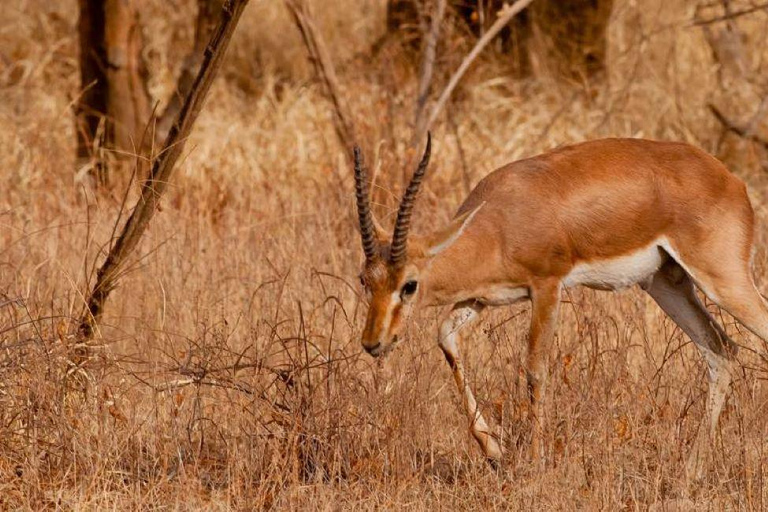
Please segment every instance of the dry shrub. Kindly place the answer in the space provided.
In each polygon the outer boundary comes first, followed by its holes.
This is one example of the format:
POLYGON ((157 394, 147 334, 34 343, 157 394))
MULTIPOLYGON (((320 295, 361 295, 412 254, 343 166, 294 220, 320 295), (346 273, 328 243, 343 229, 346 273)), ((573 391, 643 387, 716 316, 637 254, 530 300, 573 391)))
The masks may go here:
MULTIPOLYGON (((576 289, 565 297, 557 340, 551 354, 546 427, 549 461, 543 469, 531 466, 524 454, 529 433, 522 370, 528 314, 525 306, 491 311, 464 346, 471 381, 487 414, 502 428, 508 457, 499 473, 489 470, 469 436, 450 374, 435 343, 437 310, 418 311, 409 327, 408 340, 383 363, 360 354, 358 339, 364 308, 356 277, 361 257, 352 209, 351 176, 335 139, 328 106, 310 76, 299 41, 280 2, 253 1, 165 203, 108 305, 95 357, 84 370, 74 365, 71 322, 83 309, 83 294, 120 214, 120 190, 87 201, 75 176, 71 101, 78 94, 74 2, 49 3, 26 0, 0 21, 0 164, 6 173, 0 207, 0 498, 1 508, 346 508, 681 509, 701 507, 760 510, 766 502, 765 346, 712 307, 742 348, 742 368, 724 414, 714 462, 703 482, 687 482, 682 467, 703 417, 707 371, 688 339, 638 290, 613 295, 576 289)), ((416 230, 427 230, 446 220, 465 196, 465 188, 501 164, 565 143, 609 135, 685 140, 724 157, 750 186, 761 226, 766 226, 764 158, 754 148, 723 134, 706 109, 707 101, 719 102, 746 120, 765 91, 765 14, 757 13, 734 22, 745 36, 746 63, 742 78, 723 88, 724 70, 701 29, 689 27, 696 10, 684 0, 617 1, 610 27, 607 81, 589 92, 546 78, 520 82, 507 77, 501 56, 490 54, 478 63, 435 130, 434 166, 418 208, 416 230), (730 159, 748 150, 757 157, 730 159)), ((390 48, 371 59, 359 56, 383 34, 384 1, 314 3, 375 167, 377 212, 388 220, 401 186, 415 91, 414 71, 390 48)), ((161 101, 172 87, 174 71, 191 40, 192 1, 148 2, 145 19, 154 92, 161 101)), ((455 33, 444 43, 438 87, 469 42, 455 33)), ((760 229, 755 266, 759 286, 766 287, 765 229, 760 229)))

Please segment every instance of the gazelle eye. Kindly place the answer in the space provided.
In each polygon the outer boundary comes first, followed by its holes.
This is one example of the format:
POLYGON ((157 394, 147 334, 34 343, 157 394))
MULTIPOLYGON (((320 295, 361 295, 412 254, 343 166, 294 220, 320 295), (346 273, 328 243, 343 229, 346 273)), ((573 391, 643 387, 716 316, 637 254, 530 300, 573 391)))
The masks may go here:
POLYGON ((364 277, 361 275, 360 274, 359 278, 361 285, 362 285, 364 289, 366 285, 364 277))
POLYGON ((413 295, 416 292, 418 284, 417 281, 407 281, 403 286, 401 290, 401 297, 405 297, 413 295))

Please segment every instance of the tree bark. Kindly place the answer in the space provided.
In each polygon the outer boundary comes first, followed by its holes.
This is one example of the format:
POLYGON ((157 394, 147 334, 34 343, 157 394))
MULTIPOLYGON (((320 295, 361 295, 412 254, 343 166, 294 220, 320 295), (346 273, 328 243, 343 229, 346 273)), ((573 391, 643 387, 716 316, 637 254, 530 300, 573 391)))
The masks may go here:
POLYGON ((90 172, 100 186, 108 183, 107 162, 112 159, 140 154, 143 136, 149 116, 149 98, 146 88, 146 70, 141 59, 142 39, 136 7, 133 0, 79 0, 80 15, 78 23, 80 52, 81 87, 83 91, 76 106, 78 143, 77 152, 79 166, 90 164, 90 172), (108 152, 113 157, 107 158, 108 152))
POLYGON ((180 109, 186 96, 189 92, 202 62, 205 49, 218 22, 223 0, 196 0, 198 9, 195 26, 193 48, 183 61, 180 73, 175 90, 162 114, 159 118, 156 127, 155 138, 157 142, 161 143, 165 140, 174 120, 180 109))
POLYGON ((152 163, 151 171, 142 186, 141 195, 115 243, 111 247, 104 262, 97 271, 97 279, 87 296, 87 308, 80 321, 79 330, 80 342, 75 355, 80 363, 88 356, 88 342, 92 339, 110 293, 117 285, 128 258, 135 249, 158 208, 164 193, 172 178, 175 165, 184 150, 185 144, 200 113, 215 77, 220 68, 229 43, 248 0, 226 0, 222 9, 222 14, 203 55, 202 63, 182 106, 175 118, 164 146, 152 163))

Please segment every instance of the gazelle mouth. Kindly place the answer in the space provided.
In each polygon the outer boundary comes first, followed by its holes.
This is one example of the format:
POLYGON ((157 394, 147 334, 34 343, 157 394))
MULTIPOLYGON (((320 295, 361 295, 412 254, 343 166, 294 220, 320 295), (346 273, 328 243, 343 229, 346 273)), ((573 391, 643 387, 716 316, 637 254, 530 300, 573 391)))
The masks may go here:
POLYGON ((385 356, 393 349, 395 344, 399 341, 397 336, 395 336, 390 343, 385 345, 380 343, 373 347, 369 348, 365 346, 365 349, 371 357, 377 358, 385 356))

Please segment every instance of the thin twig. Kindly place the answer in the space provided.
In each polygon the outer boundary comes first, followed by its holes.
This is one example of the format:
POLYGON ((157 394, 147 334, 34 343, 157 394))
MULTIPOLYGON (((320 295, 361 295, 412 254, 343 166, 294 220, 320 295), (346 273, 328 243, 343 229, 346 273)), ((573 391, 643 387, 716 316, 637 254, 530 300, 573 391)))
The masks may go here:
POLYGON ((563 103, 559 109, 550 118, 548 122, 535 141, 531 146, 536 147, 545 140, 553 126, 555 125, 560 118, 573 104, 579 95, 579 91, 574 91, 568 101, 563 103))
POLYGON ((753 135, 758 128, 760 124, 768 113, 768 96, 766 96, 761 102, 756 112, 752 118, 749 122, 746 128, 746 132, 748 136, 753 135))
POLYGON ((768 10, 768 3, 763 3, 749 8, 738 11, 734 11, 718 17, 702 20, 694 21, 693 26, 701 26, 729 20, 756 12, 762 10, 768 10))
POLYGON ((458 126, 450 109, 447 112, 447 120, 455 139, 462 170, 462 179, 465 195, 469 194, 471 190, 471 179, 466 156, 458 129, 458 126))
POLYGON ((285 4, 293 16, 296 25, 300 32, 318 78, 323 84, 327 96, 334 108, 334 126, 341 143, 345 149, 345 154, 348 159, 352 159, 352 151, 355 144, 355 128, 349 108, 340 91, 340 87, 333 63, 324 41, 313 20, 305 0, 285 0, 285 4))
POLYGON ((480 38, 472 49, 467 55, 452 76, 448 84, 443 91, 433 108, 427 122, 424 127, 425 132, 429 130, 444 107, 447 101, 470 66, 482 51, 490 42, 512 19, 515 15, 519 13, 531 4, 533 0, 518 0, 514 5, 505 7, 500 13, 499 17, 483 36, 480 38))
POLYGON ((436 0, 436 4, 435 11, 432 16, 430 29, 424 40, 424 47, 419 80, 416 106, 414 128, 415 126, 412 142, 413 147, 424 137, 426 123, 425 110, 434 73, 434 64, 436 56, 436 51, 440 28, 446 9, 446 0, 436 0))
POLYGON ((752 128, 744 127, 727 118, 714 104, 709 104, 708 107, 718 120, 727 130, 732 132, 745 139, 759 144, 763 147, 768 150, 768 140, 765 139, 756 134, 752 133, 752 128))

